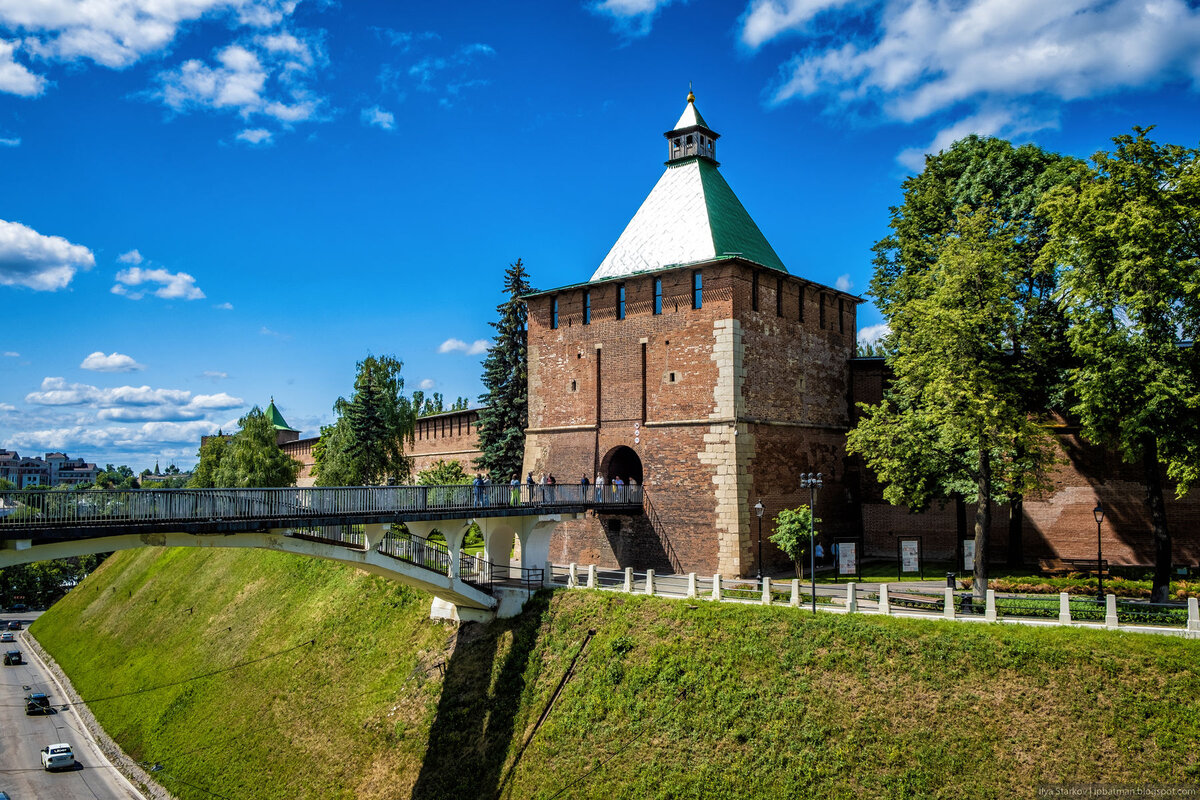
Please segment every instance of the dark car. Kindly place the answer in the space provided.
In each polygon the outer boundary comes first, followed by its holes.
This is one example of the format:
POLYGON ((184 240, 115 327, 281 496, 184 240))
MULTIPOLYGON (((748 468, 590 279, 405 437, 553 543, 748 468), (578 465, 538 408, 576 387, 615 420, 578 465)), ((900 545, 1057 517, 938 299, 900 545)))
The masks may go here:
POLYGON ((4 666, 15 665, 19 665, 23 663, 23 659, 21 651, 17 650, 8 650, 4 656, 4 666))
POLYGON ((50 700, 46 694, 38 692, 27 695, 25 699, 25 711, 26 715, 39 714, 46 714, 51 712, 50 700))
POLYGON ((11 631, 15 631, 22 630, 22 625, 20 621, 14 620, 8 623, 7 628, 11 631))
POLYGON ((10 607, 10 611, 15 613, 19 613, 27 611, 27 605, 24 603, 15 603, 10 607))

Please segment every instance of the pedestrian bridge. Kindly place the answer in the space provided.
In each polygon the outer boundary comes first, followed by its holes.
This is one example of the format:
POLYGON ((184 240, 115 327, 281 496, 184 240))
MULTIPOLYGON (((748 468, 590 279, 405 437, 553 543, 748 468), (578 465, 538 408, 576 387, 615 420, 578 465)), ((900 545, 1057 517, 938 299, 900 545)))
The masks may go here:
POLYGON ((550 536, 556 524, 591 511, 619 514, 642 514, 642 488, 524 485, 483 485, 236 489, 170 489, 58 491, 31 490, 0 492, 0 568, 36 561, 144 547, 248 547, 285 551, 342 562, 435 594, 433 614, 468 620, 515 613, 532 590, 546 584, 550 536), (463 540, 471 523, 477 523, 484 537, 484 553, 475 556, 462 551, 463 540), (510 554, 518 541, 519 563, 511 563, 510 554), (442 534, 445 543, 428 538, 436 530, 442 534))

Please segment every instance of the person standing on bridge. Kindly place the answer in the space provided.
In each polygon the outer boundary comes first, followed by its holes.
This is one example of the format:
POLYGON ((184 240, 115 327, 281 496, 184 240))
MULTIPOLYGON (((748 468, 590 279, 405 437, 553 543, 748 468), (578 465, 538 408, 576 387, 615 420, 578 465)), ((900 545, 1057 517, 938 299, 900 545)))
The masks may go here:
POLYGON ((597 473, 595 483, 595 496, 597 503, 603 500, 604 481, 604 477, 602 473, 597 473))
POLYGON ((586 474, 582 474, 580 482, 581 489, 580 498, 582 502, 586 502, 588 498, 590 482, 586 474))
POLYGON ((556 499, 556 480, 552 473, 547 476, 546 484, 547 502, 554 503, 556 499))
POLYGON ((513 473, 510 482, 510 486, 511 490, 510 495, 510 504, 514 506, 520 504, 520 480, 518 474, 513 473))
POLYGON ((474 490, 474 506, 481 507, 485 505, 485 483, 482 474, 477 474, 473 482, 474 490))
POLYGON ((612 487, 615 498, 617 502, 624 502, 624 482, 619 475, 613 478, 612 487))

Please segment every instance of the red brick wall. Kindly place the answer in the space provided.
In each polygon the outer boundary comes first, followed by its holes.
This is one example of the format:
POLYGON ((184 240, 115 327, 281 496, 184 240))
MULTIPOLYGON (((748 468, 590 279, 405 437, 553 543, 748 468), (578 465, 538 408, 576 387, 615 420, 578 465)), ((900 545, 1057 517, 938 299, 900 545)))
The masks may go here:
POLYGON ((417 419, 414 434, 414 440, 408 448, 408 453, 413 459, 413 472, 414 480, 417 473, 432 466, 437 460, 461 462, 466 473, 474 475, 476 470, 472 463, 480 454, 478 446, 478 410, 468 410, 432 415, 417 419))
MULTIPOLYGON (((1082 441, 1077 429, 1058 419, 1057 438, 1062 449, 1061 462, 1052 474, 1052 490, 1045 496, 1026 499, 1023 505, 1022 538, 1025 563, 1032 563, 1043 558, 1094 558, 1097 550, 1097 530, 1092 511, 1098 502, 1105 508, 1100 545, 1104 558, 1115 564, 1153 564, 1154 547, 1139 466, 1125 463, 1117 455, 1082 441)), ((882 501, 882 491, 856 458, 851 467, 862 470, 862 516, 867 556, 894 557, 898 536, 922 534, 926 558, 952 559, 957 549, 957 527, 953 502, 916 515, 882 501)), ((1200 565, 1200 491, 1194 491, 1180 501, 1169 487, 1165 498, 1175 564, 1190 566, 1200 565)), ((882 359, 862 359, 852 364, 854 400, 861 402, 879 403, 887 377, 882 359)), ((990 556, 996 562, 1007 561, 1009 506, 994 504, 990 556)), ((967 535, 973 537, 975 505, 966 504, 967 535)))

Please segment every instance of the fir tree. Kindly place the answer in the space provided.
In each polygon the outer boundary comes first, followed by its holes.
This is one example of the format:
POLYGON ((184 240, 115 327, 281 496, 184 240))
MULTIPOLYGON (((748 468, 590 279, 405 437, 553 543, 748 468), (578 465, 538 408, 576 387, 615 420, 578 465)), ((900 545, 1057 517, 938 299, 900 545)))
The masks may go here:
POLYGON ((314 467, 318 486, 342 486, 402 482, 409 477, 411 463, 404 453, 404 441, 412 439, 415 413, 408 398, 404 396, 400 361, 390 356, 369 356, 357 365, 354 394, 351 399, 338 398, 333 407, 339 418, 334 424, 322 428, 320 441, 314 448, 314 467))
POLYGON ((479 443, 482 454, 475 462, 475 466, 487 472, 493 482, 505 482, 514 474, 519 474, 522 466, 526 428, 528 424, 527 310, 522 297, 534 292, 520 258, 505 273, 504 286, 506 300, 497 306, 498 320, 491 323, 496 330, 495 341, 485 358, 482 380, 486 390, 480 398, 479 443))

